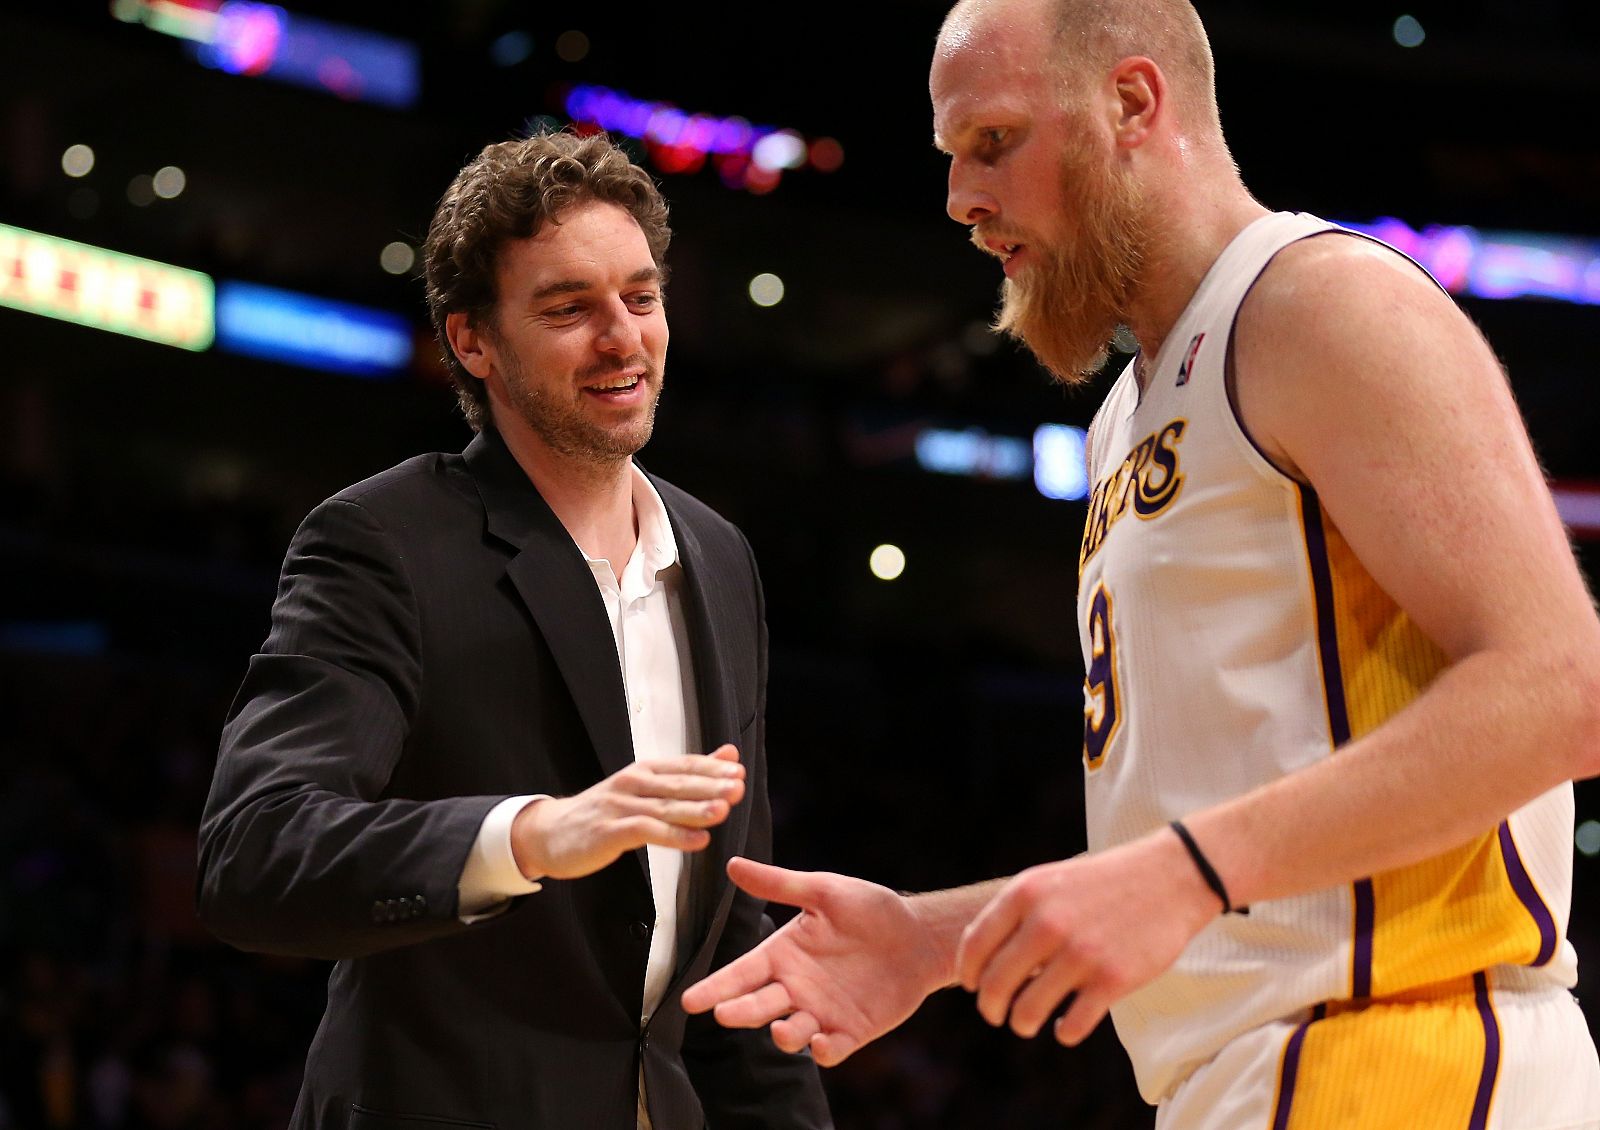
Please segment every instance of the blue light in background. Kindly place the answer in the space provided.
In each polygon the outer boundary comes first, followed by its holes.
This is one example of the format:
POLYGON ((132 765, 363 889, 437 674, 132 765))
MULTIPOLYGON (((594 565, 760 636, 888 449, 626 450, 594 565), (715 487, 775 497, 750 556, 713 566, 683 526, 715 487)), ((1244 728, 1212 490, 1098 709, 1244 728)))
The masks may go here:
POLYGON ((1038 491, 1049 499, 1076 501, 1088 497, 1084 429, 1048 423, 1036 429, 1031 446, 1026 438, 990 434, 978 426, 957 430, 928 428, 918 432, 915 441, 916 462, 921 469, 939 474, 995 480, 1019 481, 1027 479, 1031 473, 1038 491))
POLYGON ((109 634, 105 625, 97 621, 0 621, 0 652, 23 654, 92 657, 106 654, 109 644, 109 634))
POLYGON ((1065 425, 1047 424, 1039 427, 1034 433, 1033 454, 1034 478, 1037 490, 1047 498, 1073 501, 1088 498, 1089 488, 1085 458, 1086 434, 1083 429, 1065 425))
POLYGON ((219 7, 212 41, 194 45, 195 56, 203 65, 235 74, 265 76, 296 85, 327 91, 343 98, 373 102, 397 108, 409 108, 416 103, 420 89, 420 55, 414 44, 374 32, 295 15, 278 6, 245 0, 230 0, 219 7))
POLYGON ((411 363, 414 339, 409 321, 397 314, 258 285, 225 281, 218 284, 216 313, 218 346, 232 352, 313 368, 360 376, 381 377, 396 375, 411 363))
POLYGON ((977 427, 960 431, 927 429, 918 434, 915 443, 916 461, 924 470, 941 474, 1005 480, 1025 480, 1033 463, 1026 440, 1014 437, 992 436, 977 427))

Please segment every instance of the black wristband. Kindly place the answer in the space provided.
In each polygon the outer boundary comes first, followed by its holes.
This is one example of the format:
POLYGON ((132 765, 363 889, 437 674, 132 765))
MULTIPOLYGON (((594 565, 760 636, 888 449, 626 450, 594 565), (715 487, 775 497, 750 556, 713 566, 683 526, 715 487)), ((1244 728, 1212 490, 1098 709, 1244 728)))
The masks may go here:
POLYGON ((1232 913, 1234 909, 1230 898, 1221 878, 1205 856, 1189 831, 1181 821, 1175 820, 1170 823, 1171 829, 1175 832, 1189 853, 1207 885, 1221 900, 1224 913, 1232 913))

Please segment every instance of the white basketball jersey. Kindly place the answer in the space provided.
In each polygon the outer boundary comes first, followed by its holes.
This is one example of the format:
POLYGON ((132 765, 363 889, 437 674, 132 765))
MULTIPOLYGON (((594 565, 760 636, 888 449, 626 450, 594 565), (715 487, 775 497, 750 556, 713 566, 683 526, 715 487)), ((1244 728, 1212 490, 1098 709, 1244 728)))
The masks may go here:
MULTIPOLYGON (((1079 618, 1086 672, 1085 755, 1088 840, 1092 850, 1114 846, 1319 761, 1380 725, 1421 693, 1445 665, 1446 659, 1369 576, 1309 488, 1283 475, 1254 446, 1233 412, 1225 378, 1235 317, 1247 293, 1274 255, 1295 240, 1342 229, 1309 215, 1280 213, 1262 218, 1243 231, 1215 262, 1154 360, 1142 401, 1131 363, 1103 403, 1090 433, 1091 500, 1080 559, 1079 618)), ((1571 785, 1563 785, 1461 848, 1410 867, 1221 917, 1194 939, 1172 970, 1116 1005, 1112 1014, 1147 1101, 1155 1102, 1236 1034, 1322 1002, 1387 996, 1494 968, 1497 983, 1575 984, 1577 960, 1565 936, 1570 901, 1573 806, 1571 785)))

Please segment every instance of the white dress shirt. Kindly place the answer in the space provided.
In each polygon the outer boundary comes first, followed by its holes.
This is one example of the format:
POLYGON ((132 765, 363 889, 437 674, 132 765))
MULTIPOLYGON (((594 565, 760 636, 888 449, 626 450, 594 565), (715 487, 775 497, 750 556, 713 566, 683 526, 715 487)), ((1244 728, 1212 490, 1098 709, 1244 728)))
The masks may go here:
MULTIPOLYGON (((632 501, 639 539, 619 578, 610 562, 585 556, 605 604, 612 628, 624 685, 635 760, 645 761, 701 752, 697 700, 682 606, 682 575, 675 538, 661 496, 637 466, 632 466, 632 501)), ((540 890, 540 884, 523 876, 514 861, 510 835, 513 818, 535 797, 517 796, 503 801, 487 814, 458 884, 462 921, 473 922, 493 915, 512 897, 540 890)), ((685 916, 689 884, 682 851, 646 845, 655 917, 644 982, 641 1028, 659 1006, 676 965, 679 920, 685 916)), ((640 1126, 648 1126, 644 1113, 641 1087, 640 1126)))

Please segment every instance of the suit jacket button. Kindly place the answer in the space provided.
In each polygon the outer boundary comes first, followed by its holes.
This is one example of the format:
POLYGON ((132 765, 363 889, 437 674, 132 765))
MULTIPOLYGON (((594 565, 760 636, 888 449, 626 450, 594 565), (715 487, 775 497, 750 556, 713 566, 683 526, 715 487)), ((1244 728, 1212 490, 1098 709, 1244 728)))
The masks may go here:
POLYGON ((642 921, 635 921, 629 925, 630 932, 635 939, 639 941, 643 941, 647 939, 650 931, 648 924, 642 921))

